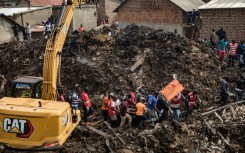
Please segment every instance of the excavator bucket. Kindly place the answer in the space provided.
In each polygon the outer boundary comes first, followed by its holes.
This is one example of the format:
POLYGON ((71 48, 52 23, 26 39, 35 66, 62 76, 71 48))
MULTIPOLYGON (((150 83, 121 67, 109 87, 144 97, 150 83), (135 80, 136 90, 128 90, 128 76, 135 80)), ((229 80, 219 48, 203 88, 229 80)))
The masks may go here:
POLYGON ((169 101, 180 92, 182 92, 184 89, 184 87, 180 84, 178 80, 174 79, 176 80, 174 80, 171 82, 160 91, 166 99, 168 101, 169 101))
MULTIPOLYGON (((71 120, 73 115, 69 103, 65 102, 57 102, 45 100, 25 98, 10 98, 6 97, 1 99, 0 100, 0 124, 2 129, 0 131, 0 143, 7 147, 20 149, 43 150, 47 149, 47 150, 59 148, 66 140, 79 123, 81 119, 79 115, 77 120, 75 123, 71 120), (18 100, 18 103, 15 101, 18 100)), ((77 115, 80 114, 80 111, 76 110, 77 115)))

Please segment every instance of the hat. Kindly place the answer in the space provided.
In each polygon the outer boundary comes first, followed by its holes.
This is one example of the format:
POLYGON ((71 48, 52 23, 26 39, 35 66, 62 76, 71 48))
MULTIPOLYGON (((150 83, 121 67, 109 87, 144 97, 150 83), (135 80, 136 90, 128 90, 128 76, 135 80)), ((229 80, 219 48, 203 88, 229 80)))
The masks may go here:
POLYGON ((114 94, 112 93, 108 94, 111 96, 114 96, 114 94))

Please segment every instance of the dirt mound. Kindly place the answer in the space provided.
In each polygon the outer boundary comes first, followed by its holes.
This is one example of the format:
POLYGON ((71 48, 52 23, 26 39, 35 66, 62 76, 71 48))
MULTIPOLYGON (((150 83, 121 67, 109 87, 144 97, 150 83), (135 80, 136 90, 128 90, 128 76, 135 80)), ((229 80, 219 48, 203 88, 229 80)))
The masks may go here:
MULTIPOLYGON (((237 78, 245 70, 229 69, 224 66, 220 65, 218 59, 213 51, 208 50, 203 44, 185 39, 172 33, 165 33, 161 30, 155 30, 141 26, 131 25, 124 29, 119 30, 115 27, 107 27, 82 33, 81 35, 75 35, 69 36, 66 40, 62 54, 61 79, 63 85, 69 89, 73 89, 75 84, 79 84, 82 88, 87 87, 91 96, 97 96, 106 91, 111 91, 117 94, 126 93, 144 84, 147 93, 159 90, 166 85, 173 79, 172 75, 177 74, 178 81, 186 88, 185 92, 195 89, 199 91, 200 96, 205 106, 213 105, 212 101, 214 101, 219 93, 219 76, 225 75, 230 77, 231 83, 231 87, 237 78)), ((97 134, 84 125, 78 130, 75 136, 71 137, 63 147, 58 151, 63 152, 108 152, 111 150, 121 152, 182 152, 188 152, 193 146, 195 139, 200 144, 207 143, 206 147, 200 148, 204 151, 214 150, 220 147, 226 147, 233 151, 233 147, 219 141, 221 138, 218 134, 210 133, 210 130, 203 120, 209 117, 202 117, 197 110, 192 117, 192 121, 178 125, 179 128, 175 129, 176 125, 169 120, 157 126, 153 129, 147 128, 146 130, 124 129, 114 129, 117 134, 126 142, 125 146, 118 138, 108 127, 100 122, 101 119, 99 111, 90 118, 94 122, 91 126, 107 134, 113 135, 111 138, 106 138, 97 134)), ((1 44, 0 49, 0 73, 8 81, 23 75, 42 76, 43 55, 45 48, 45 42, 38 40, 31 43, 25 42, 12 42, 1 44)), ((239 134, 243 134, 245 130, 241 130, 235 134, 236 128, 228 128, 230 138, 235 139, 239 134)), ((231 144, 240 144, 239 140, 244 140, 243 136, 236 140, 231 140, 231 144)), ((223 129, 217 128, 223 135, 228 136, 228 132, 223 129)), ((5 150, 2 152, 13 152, 15 151, 5 150)), ((216 128, 212 124, 209 123, 212 128, 216 128)), ((240 150, 245 149, 239 146, 240 150)), ((215 122, 220 122, 217 118, 215 122)), ((224 152, 224 148, 220 150, 224 152)))

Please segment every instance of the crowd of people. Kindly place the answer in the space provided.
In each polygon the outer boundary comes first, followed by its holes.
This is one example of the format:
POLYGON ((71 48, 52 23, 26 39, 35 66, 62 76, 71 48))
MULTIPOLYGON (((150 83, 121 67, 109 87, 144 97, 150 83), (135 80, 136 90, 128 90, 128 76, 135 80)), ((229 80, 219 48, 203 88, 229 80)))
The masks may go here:
MULTIPOLYGON (((170 118, 177 122, 181 121, 180 120, 180 112, 184 112, 183 120, 187 119, 192 110, 198 107, 199 101, 198 103, 197 91, 190 92, 188 95, 184 96, 183 94, 179 93, 172 99, 169 101, 166 100, 164 96, 161 92, 156 92, 147 95, 145 91, 143 86, 136 90, 124 95, 119 94, 117 95, 111 92, 107 93, 108 92, 103 93, 103 98, 101 98, 101 113, 104 121, 110 123, 112 127, 130 127, 141 128, 148 123, 148 125, 154 127, 156 123, 159 123, 170 118), (184 104, 183 107, 181 107, 182 103, 184 104)), ((70 104, 73 110, 82 109, 83 115, 83 121, 86 122, 88 121, 87 117, 93 113, 92 104, 88 95, 88 89, 83 89, 80 95, 78 90, 74 90, 66 97, 63 91, 60 95, 60 101, 68 101, 70 104)))
POLYGON ((245 44, 245 43, 242 39, 239 44, 237 41, 233 39, 229 41, 225 31, 222 27, 219 30, 215 31, 215 29, 212 29, 212 31, 210 34, 210 40, 208 43, 207 39, 204 40, 205 44, 210 46, 213 50, 217 49, 217 53, 221 63, 222 65, 224 62, 226 56, 228 59, 228 67, 234 68, 235 66, 236 60, 237 62, 239 67, 241 68, 245 66, 244 64, 245 44), (216 37, 218 38, 218 42, 216 44, 216 37))

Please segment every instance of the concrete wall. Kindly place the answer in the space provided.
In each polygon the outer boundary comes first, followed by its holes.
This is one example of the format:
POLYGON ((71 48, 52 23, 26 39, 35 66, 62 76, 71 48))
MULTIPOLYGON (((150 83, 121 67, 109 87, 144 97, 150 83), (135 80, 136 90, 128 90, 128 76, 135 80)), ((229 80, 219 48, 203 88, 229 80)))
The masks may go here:
POLYGON ((209 39, 212 29, 214 28, 217 30, 216 31, 221 27, 223 27, 226 32, 228 39, 234 39, 238 41, 241 39, 245 39, 245 26, 244 28, 245 22, 245 9, 210 9, 208 10, 200 10, 200 13, 203 18, 203 23, 200 37, 203 38, 207 38, 209 39))
MULTIPOLYGON (((79 28, 82 23, 85 29, 85 30, 89 30, 93 29, 97 27, 97 18, 96 5, 82 5, 82 7, 81 9, 77 7, 74 14, 73 18, 70 25, 69 32, 70 33, 79 28)), ((58 20, 60 13, 60 7, 53 7, 53 16, 58 20)))
POLYGON ((85 29, 85 30, 89 30, 94 29, 97 27, 97 18, 96 5, 83 5, 81 9, 80 8, 76 8, 76 11, 74 15, 73 20, 74 30, 79 28, 81 23, 82 25, 83 23, 83 25, 85 29))
MULTIPOLYGON (((0 16, 0 34, 1 32, 0 37, 0 43, 5 42, 7 42, 15 39, 14 36, 13 27, 13 23, 5 19, 4 17, 0 16)), ((23 34, 21 31, 19 34, 20 39, 21 38, 23 38, 23 34)))
POLYGON ((52 13, 52 9, 51 7, 47 7, 39 10, 35 10, 23 13, 21 16, 21 14, 17 14, 12 17, 9 17, 17 23, 23 26, 25 26, 26 25, 26 21, 27 23, 28 21, 31 26, 39 24, 42 24, 42 21, 46 21, 51 15, 52 13))

